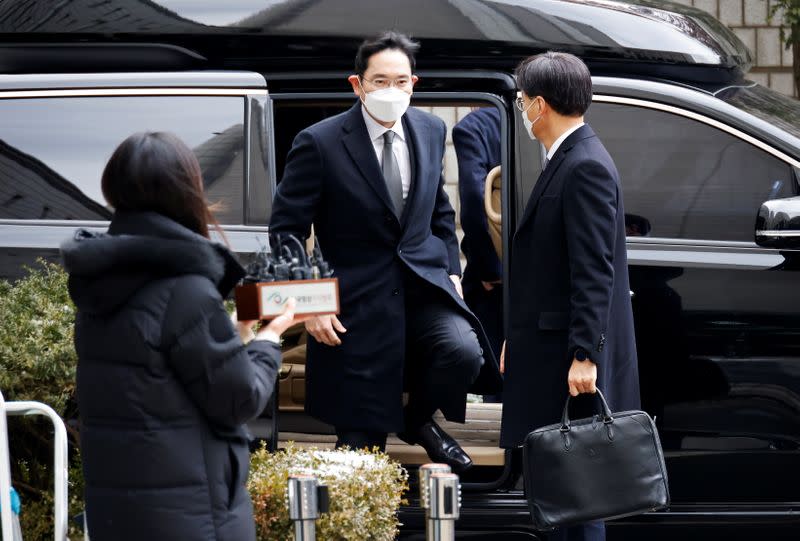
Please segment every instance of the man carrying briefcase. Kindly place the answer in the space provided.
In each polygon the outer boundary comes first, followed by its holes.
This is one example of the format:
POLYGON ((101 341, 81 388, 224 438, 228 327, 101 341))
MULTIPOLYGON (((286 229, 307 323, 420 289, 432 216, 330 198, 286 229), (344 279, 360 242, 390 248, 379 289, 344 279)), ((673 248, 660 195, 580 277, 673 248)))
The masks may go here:
MULTIPOLYGON (((522 96, 516 101, 530 137, 538 139, 548 151, 543 170, 528 201, 513 238, 510 277, 510 303, 507 350, 504 346, 501 364, 505 368, 504 403, 500 443, 501 447, 518 447, 533 429, 560 421, 566 390, 573 396, 602 389, 613 411, 639 409, 639 390, 637 362, 627 266, 622 190, 614 162, 583 117, 592 100, 592 84, 589 70, 581 60, 569 54, 548 52, 524 60, 517 69, 516 78, 522 96)), ((554 530, 547 539, 603 541, 606 536, 602 521, 554 530)), ((576 417, 594 414, 593 400, 581 399, 587 415, 575 408, 576 417)))

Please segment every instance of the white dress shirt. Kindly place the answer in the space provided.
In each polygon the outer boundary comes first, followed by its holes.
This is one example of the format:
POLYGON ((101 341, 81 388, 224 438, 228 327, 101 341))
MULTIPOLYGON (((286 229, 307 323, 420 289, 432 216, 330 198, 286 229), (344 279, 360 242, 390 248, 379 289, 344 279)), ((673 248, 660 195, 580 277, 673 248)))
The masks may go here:
POLYGON ((392 148, 399 167, 402 183, 403 198, 406 200, 410 189, 411 177, 411 171, 410 156, 402 124, 402 119, 397 120, 393 127, 388 129, 381 125, 370 116, 363 105, 361 108, 365 123, 377 157, 378 162, 382 167, 382 156, 384 145, 384 141, 383 134, 390 130, 396 133, 392 148))
POLYGON ((565 139, 574 132, 585 124, 584 122, 580 122, 580 123, 564 132, 553 144, 548 152, 546 157, 548 161, 552 159, 558 149, 565 139))

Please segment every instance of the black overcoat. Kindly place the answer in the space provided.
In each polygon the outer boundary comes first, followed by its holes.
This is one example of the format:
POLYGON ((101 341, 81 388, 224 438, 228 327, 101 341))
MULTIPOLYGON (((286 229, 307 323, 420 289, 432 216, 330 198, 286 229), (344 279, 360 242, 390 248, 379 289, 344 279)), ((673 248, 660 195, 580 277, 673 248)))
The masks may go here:
MULTIPOLYGON (((411 157, 412 183, 402 218, 397 219, 358 103, 348 111, 318 123, 300 132, 293 143, 274 203, 270 232, 308 236, 312 222, 326 259, 331 263, 340 282, 341 310, 340 320, 347 330, 340 346, 330 347, 309 338, 306 374, 306 412, 334 426, 390 432, 403 429, 402 404, 405 349, 405 284, 409 272, 435 286, 473 325, 481 342, 486 362, 474 386, 474 392, 497 392, 500 382, 497 364, 479 323, 457 293, 448 275, 461 273, 453 210, 443 187, 442 162, 445 146, 446 127, 438 117, 410 108, 402 119, 411 157)), ((449 419, 463 418, 463 407, 459 411, 443 411, 449 419)))
POLYGON ((464 271, 463 284, 465 293, 471 290, 479 294, 486 294, 481 282, 493 282, 502 279, 502 265, 492 242, 489 232, 484 200, 485 182, 488 172, 501 163, 501 121, 499 108, 494 107, 484 107, 467 115, 453 128, 452 137, 458 159, 459 175, 459 197, 461 224, 464 234, 461 246, 465 256, 467 265, 464 271))
POLYGON ((83 233, 61 245, 65 266, 69 274, 69 291, 77 307, 75 345, 78 356, 77 387, 87 520, 92 540, 120 540, 255 541, 255 531, 251 501, 245 485, 249 468, 248 434, 243 424, 263 411, 273 389, 280 361, 278 344, 255 340, 244 346, 224 308, 223 298, 245 272, 227 249, 156 213, 116 212, 107 235, 83 233))
POLYGON ((510 319, 508 329, 501 436, 501 447, 519 446, 528 433, 538 427, 558 422, 568 393, 567 376, 575 349, 581 346, 598 366, 598 385, 615 411, 639 408, 638 372, 626 253, 626 238, 622 192, 616 167, 602 144, 588 125, 584 125, 565 139, 537 181, 515 233, 512 244, 510 278, 510 319))

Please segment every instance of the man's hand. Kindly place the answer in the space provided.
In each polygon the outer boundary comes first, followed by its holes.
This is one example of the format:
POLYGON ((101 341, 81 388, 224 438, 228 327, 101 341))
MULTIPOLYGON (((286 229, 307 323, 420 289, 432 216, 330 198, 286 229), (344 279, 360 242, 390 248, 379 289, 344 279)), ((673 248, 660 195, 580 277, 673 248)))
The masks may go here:
POLYGON ((502 284, 502 280, 497 280, 489 282, 485 281, 481 281, 481 283, 483 287, 487 292, 491 291, 497 286, 502 284))
POLYGON ((574 397, 584 393, 596 393, 597 365, 589 360, 580 361, 574 358, 568 376, 569 394, 574 397))
POLYGON ((505 358, 506 346, 506 342, 504 339, 500 356, 500 365, 499 369, 501 374, 504 374, 505 368, 505 358))
POLYGON ((459 296, 463 299, 463 292, 461 282, 461 278, 457 275, 451 275, 449 276, 454 285, 459 296))
POLYGON ((337 346, 342 344, 341 340, 335 331, 342 333, 346 333, 347 331, 335 315, 324 315, 322 316, 316 316, 306 321, 305 326, 310 335, 319 342, 329 346, 337 346))

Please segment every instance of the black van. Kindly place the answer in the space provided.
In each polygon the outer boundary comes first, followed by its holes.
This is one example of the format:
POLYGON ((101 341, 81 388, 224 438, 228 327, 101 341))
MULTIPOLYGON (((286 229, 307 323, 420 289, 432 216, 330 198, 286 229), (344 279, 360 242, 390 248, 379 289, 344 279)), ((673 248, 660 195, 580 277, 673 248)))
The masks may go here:
MULTIPOLYGON (((581 55, 593 71, 595 97, 587 118, 618 164, 629 218, 628 249, 644 408, 656 417, 667 459, 672 498, 670 509, 609 523, 610 539, 797 539, 800 525, 800 223, 800 103, 746 80, 751 54, 731 32, 706 13, 666 2, 597 0, 385 0, 192 2, 141 0, 3 0, 0 9, 0 278, 15 278, 38 256, 56 259, 56 247, 77 225, 102 228, 110 215, 99 192, 100 172, 113 147, 134 130, 172 130, 193 147, 201 162, 210 198, 225 203, 220 218, 235 249, 252 253, 269 220, 272 196, 293 137, 305 126, 350 107, 354 99, 346 82, 356 47, 363 38, 387 27, 405 31, 423 42, 413 104, 453 120, 475 106, 497 107, 502 117, 502 204, 505 269, 511 257, 508 240, 541 168, 543 149, 525 136, 512 103, 517 93, 510 73, 522 57, 553 48, 581 55)), ((478 464, 465 477, 459 539, 541 539, 531 526, 521 485, 519 453, 497 449, 500 405, 473 403, 465 427, 450 427, 478 464)), ((332 446, 332 429, 304 416, 304 344, 297 336, 286 353, 280 389, 279 440, 332 446)), ((423 539, 424 521, 413 499, 401 513, 404 539, 423 539)), ((389 452, 412 468, 426 459, 421 451, 390 439, 389 452)))

